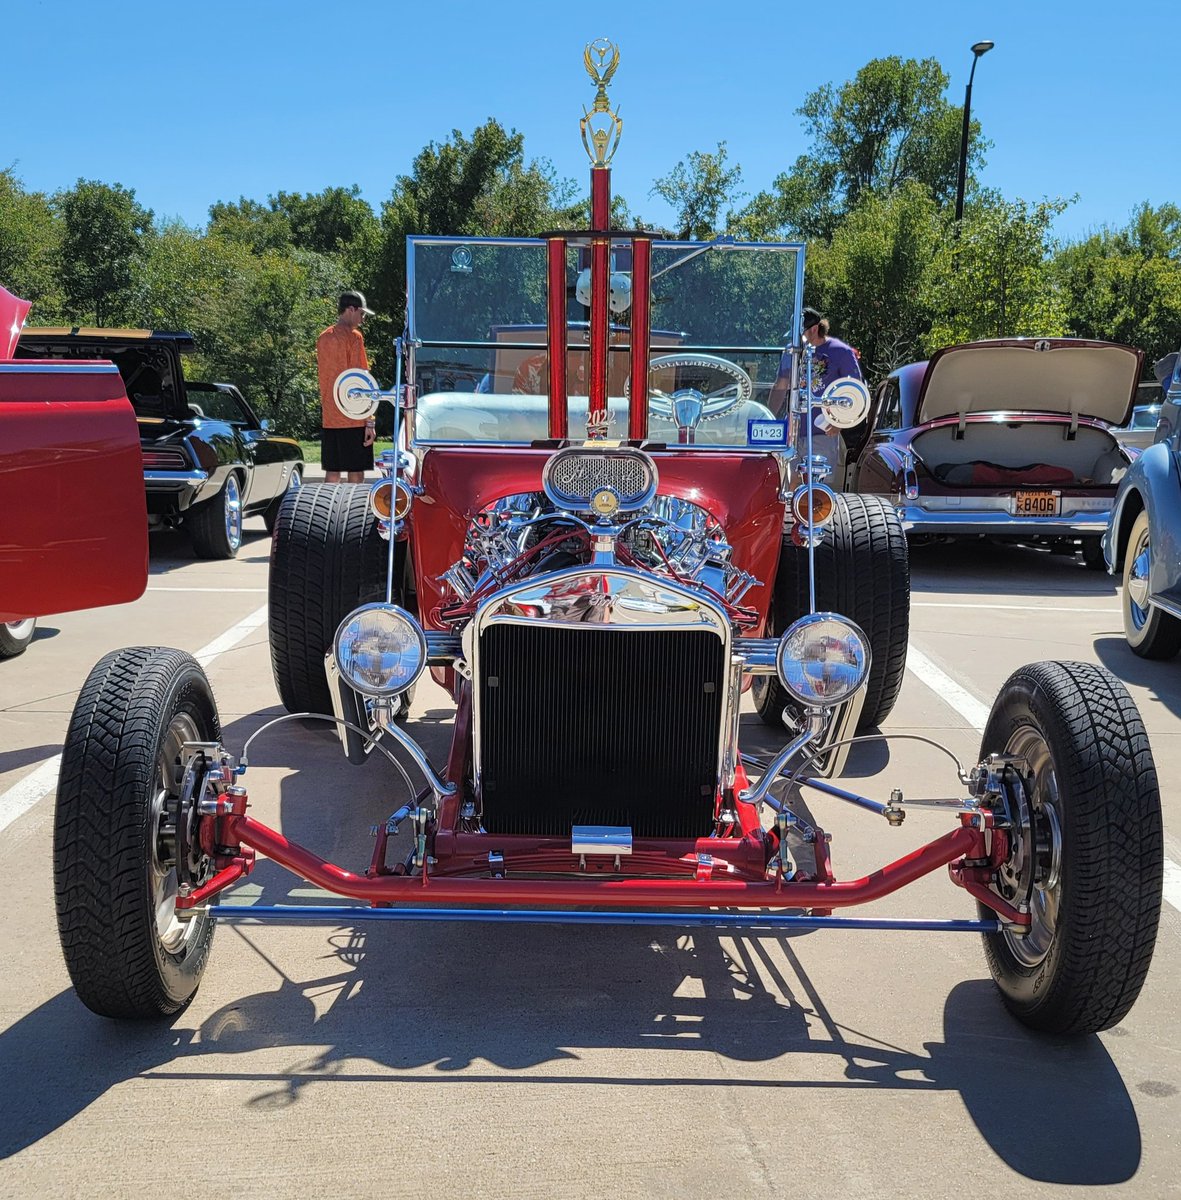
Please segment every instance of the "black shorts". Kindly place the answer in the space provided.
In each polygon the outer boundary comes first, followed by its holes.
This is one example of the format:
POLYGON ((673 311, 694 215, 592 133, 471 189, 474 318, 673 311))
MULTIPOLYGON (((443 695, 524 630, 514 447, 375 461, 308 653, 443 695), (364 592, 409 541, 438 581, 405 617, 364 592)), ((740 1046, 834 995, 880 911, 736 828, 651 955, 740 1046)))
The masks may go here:
POLYGON ((373 447, 363 445, 365 430, 363 426, 342 428, 321 429, 321 465, 326 472, 363 472, 374 468, 373 447))

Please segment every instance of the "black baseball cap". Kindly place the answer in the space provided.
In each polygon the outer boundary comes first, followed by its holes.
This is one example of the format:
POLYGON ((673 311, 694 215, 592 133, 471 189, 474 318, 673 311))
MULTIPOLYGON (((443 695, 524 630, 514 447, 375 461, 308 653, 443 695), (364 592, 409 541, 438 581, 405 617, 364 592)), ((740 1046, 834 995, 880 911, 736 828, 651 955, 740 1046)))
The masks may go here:
POLYGON ((821 313, 815 309, 810 307, 805 307, 802 312, 801 330, 805 330, 819 323, 823 318, 821 313))
POLYGON ((366 315, 374 315, 374 311, 367 306, 364 294, 358 291, 346 291, 339 296, 338 311, 342 312, 348 307, 359 307, 366 315))

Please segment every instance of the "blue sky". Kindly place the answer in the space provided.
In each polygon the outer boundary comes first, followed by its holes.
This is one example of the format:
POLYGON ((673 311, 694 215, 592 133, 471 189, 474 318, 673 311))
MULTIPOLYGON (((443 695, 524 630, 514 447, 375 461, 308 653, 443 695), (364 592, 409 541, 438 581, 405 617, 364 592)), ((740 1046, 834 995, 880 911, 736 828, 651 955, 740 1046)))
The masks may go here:
POLYGON ((1057 225, 1060 237, 1076 238, 1104 224, 1123 225, 1138 202, 1181 201, 1181 155, 1176 152, 1181 89, 1175 68, 1181 4, 1150 0, 1134 5, 1053 2, 776 4, 660 3, 641 0, 580 10, 551 2, 370 4, 206 0, 190 6, 135 0, 3 0, 0 14, 0 167, 12 166, 28 188, 53 191, 83 177, 123 183, 157 214, 202 225, 211 202, 356 183, 376 209, 422 145, 474 127, 491 115, 523 133, 528 156, 549 158, 559 174, 587 182, 577 121, 594 92, 580 62, 584 42, 604 34, 620 44, 623 58, 610 93, 625 123, 612 184, 645 219, 670 220, 664 202, 648 195, 652 181, 694 149, 712 150, 724 139, 750 193, 765 187, 807 147, 797 110, 806 93, 827 81, 843 82, 873 56, 936 57, 952 77, 948 97, 961 104, 975 40, 996 41, 976 71, 972 109, 993 144, 981 182, 1024 199, 1079 195, 1057 225))

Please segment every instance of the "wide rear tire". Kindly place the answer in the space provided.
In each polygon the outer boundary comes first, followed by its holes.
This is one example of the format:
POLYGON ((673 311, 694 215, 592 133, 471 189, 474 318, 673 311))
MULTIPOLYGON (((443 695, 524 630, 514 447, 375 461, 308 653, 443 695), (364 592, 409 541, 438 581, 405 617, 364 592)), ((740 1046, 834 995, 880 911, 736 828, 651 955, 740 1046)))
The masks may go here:
POLYGON ((64 745, 55 812, 54 875, 58 930, 67 968, 79 999, 95 1013, 112 1018, 149 1018, 176 1014, 191 1001, 204 972, 214 932, 214 920, 203 913, 183 923, 175 919, 176 873, 161 840, 161 828, 174 818, 180 783, 180 745, 186 741, 217 741, 221 735, 216 705, 202 667, 184 651, 139 646, 110 653, 93 668, 78 697, 64 745))
POLYGON ((189 530, 195 554, 202 559, 223 560, 235 558, 243 541, 243 517, 240 479, 232 472, 216 496, 193 509, 183 522, 189 530))
MULTIPOLYGON (((895 509, 880 497, 839 493, 833 520, 823 543, 815 548, 816 602, 818 611, 831 611, 849 618, 861 627, 869 639, 873 659, 857 732, 879 726, 893 708, 903 683, 909 632, 910 584, 907 541, 895 509)), ((785 537, 774 589, 768 636, 778 636, 808 611, 808 554, 785 537)), ((773 727, 782 727, 782 711, 792 701, 775 676, 757 676, 753 690, 757 710, 764 721, 773 727)))
POLYGON ((380 535, 369 507, 369 486, 364 484, 312 484, 287 494, 277 514, 271 550, 268 631, 273 674, 282 702, 289 712, 332 713, 332 703, 323 659, 343 618, 359 605, 385 599, 388 544, 380 535))
MULTIPOLYGON (((1162 902, 1163 832, 1157 776, 1142 719, 1124 685, 1106 669, 1084 663, 1042 662, 1022 667, 1008 680, 994 704, 981 743, 981 757, 1008 753, 1026 761, 1033 773, 1026 795, 1032 819, 1013 823, 1020 850, 1001 871, 998 887, 1010 902, 1030 901, 1031 931, 1019 936, 1007 931, 983 936, 986 958, 1005 1005, 1024 1025, 1056 1034, 1090 1034, 1120 1023, 1138 997, 1152 958, 1162 902)), ((981 904, 982 918, 993 914, 981 904)))

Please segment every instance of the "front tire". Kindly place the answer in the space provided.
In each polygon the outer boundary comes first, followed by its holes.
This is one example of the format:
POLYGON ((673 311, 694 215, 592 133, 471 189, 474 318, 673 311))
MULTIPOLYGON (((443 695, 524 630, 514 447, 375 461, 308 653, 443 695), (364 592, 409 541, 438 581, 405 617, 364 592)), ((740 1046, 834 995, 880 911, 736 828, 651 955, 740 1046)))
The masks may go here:
MULTIPOLYGON (((816 602, 818 611, 833 611, 859 624, 869 640, 873 658, 857 732, 879 726, 893 708, 903 683, 909 631, 910 586, 908 550, 905 535, 895 509, 880 497, 838 493, 834 517, 822 544, 815 548, 816 602)), ((767 636, 780 636, 793 622, 808 612, 808 550, 796 546, 785 536, 773 596, 767 636)), ((775 676, 759 676, 752 687, 756 708, 765 723, 781 729, 783 712, 791 700, 775 676)))
MULTIPOLYGON (((1135 1002, 1150 966, 1160 916, 1163 870, 1163 830, 1157 775, 1142 720, 1124 685, 1107 670, 1090 664, 1044 662, 1022 667, 1008 680, 993 706, 982 740, 981 759, 995 753, 1015 755, 1030 766, 1022 818, 1014 822, 1014 853, 997 878, 1000 893, 1015 904, 1029 898, 1032 922, 1028 934, 999 933, 983 935, 987 962, 1006 1007, 1030 1028, 1060 1034, 1089 1034, 1119 1024, 1135 1002)), ((991 910, 981 905, 981 917, 991 917, 991 910)))
POLYGON ((342 619, 360 605, 384 599, 388 549, 369 507, 369 484, 313 484, 286 496, 277 516, 271 550, 268 629, 272 668, 280 698, 289 712, 333 712, 324 659, 342 619))
POLYGON ((231 473, 217 496, 195 508, 185 522, 189 528, 195 552, 199 558, 224 560, 235 558, 242 543, 242 513, 241 490, 237 474, 231 473))
POLYGON ((35 633, 36 623, 36 618, 28 618, 20 621, 0 623, 0 658, 14 657, 23 653, 31 642, 35 633))
POLYGON ((1148 659, 1163 660, 1173 658, 1181 647, 1181 621, 1150 603, 1149 593, 1152 553, 1148 511, 1142 511, 1133 523, 1124 557, 1123 583, 1121 601, 1124 628, 1128 645, 1138 656, 1148 659))
POLYGON ((182 742, 219 740, 219 719, 211 690, 201 666, 185 652, 141 646, 109 653, 95 666, 78 696, 64 745, 55 814, 54 847, 55 896, 59 936, 68 971, 79 998, 93 1013, 112 1018, 149 1018, 177 1014, 191 1001, 204 972, 214 932, 214 920, 203 913, 183 923, 176 919, 176 861, 168 862, 167 822, 176 820, 182 742))

